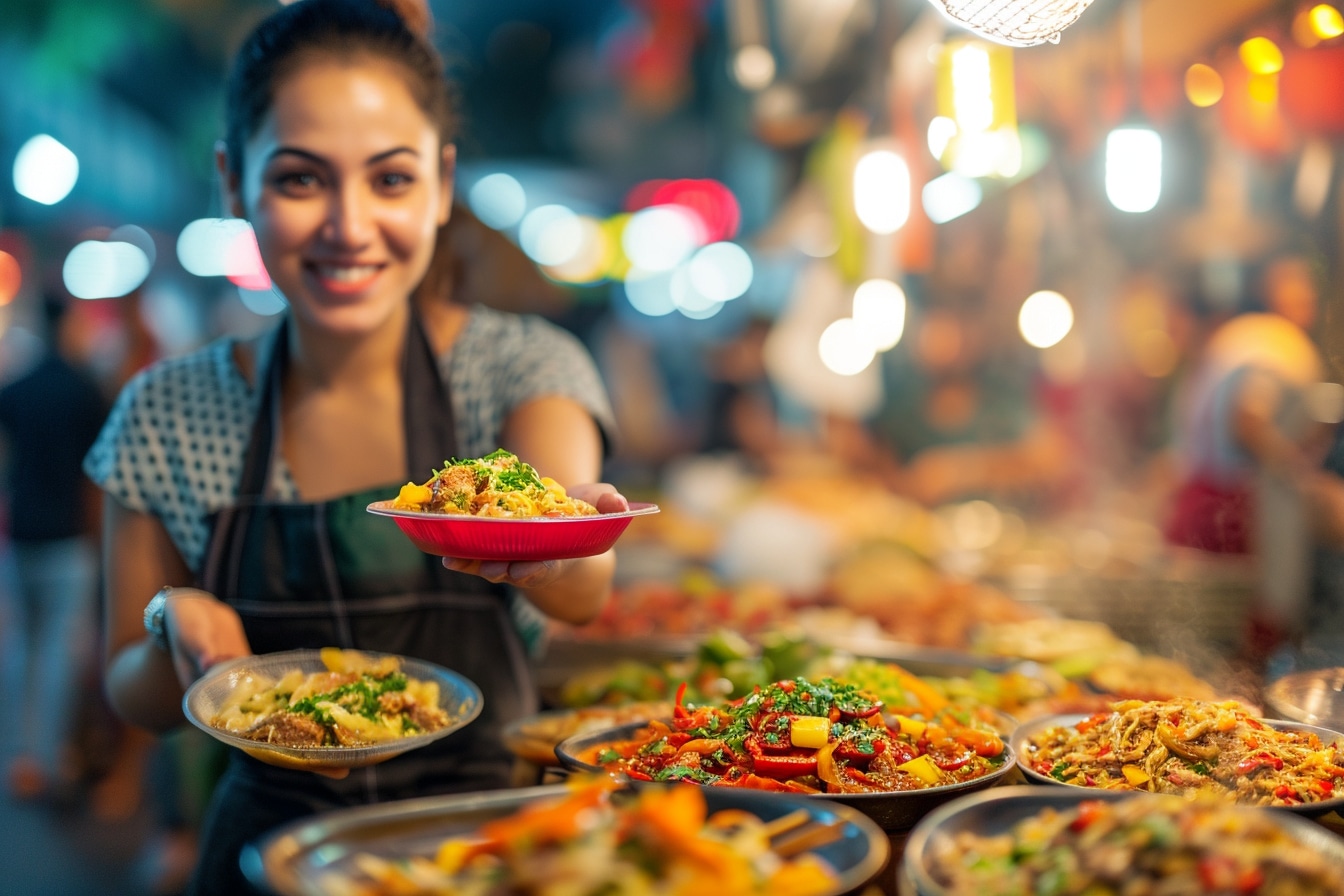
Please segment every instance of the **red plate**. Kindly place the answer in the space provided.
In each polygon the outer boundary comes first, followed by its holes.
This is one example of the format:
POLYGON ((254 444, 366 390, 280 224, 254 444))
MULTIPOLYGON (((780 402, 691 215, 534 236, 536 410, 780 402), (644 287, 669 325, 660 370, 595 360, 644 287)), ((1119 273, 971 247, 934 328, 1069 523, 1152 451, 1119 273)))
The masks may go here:
POLYGON ((659 512, 656 504, 631 502, 629 511, 577 517, 515 519, 397 510, 389 499, 368 505, 368 512, 390 517, 419 549, 433 555, 466 559, 505 561, 536 561, 582 557, 600 554, 610 549, 634 518, 659 512))

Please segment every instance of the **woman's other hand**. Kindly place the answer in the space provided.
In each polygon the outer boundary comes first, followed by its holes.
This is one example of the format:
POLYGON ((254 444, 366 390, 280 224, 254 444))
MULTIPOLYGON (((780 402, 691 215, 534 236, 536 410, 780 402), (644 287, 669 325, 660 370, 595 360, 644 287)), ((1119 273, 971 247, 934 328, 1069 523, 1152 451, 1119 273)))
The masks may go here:
POLYGON ((252 654, 237 610, 206 592, 186 589, 170 594, 164 611, 165 625, 171 647, 174 668, 179 682, 184 689, 217 663, 252 654))

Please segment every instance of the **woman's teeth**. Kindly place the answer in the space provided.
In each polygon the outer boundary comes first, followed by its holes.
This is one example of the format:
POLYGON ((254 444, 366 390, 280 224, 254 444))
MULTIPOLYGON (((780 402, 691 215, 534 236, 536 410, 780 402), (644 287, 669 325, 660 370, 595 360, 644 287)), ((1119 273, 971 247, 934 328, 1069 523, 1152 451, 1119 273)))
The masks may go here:
POLYGON ((378 270, 377 266, 366 265, 364 266, 350 267, 318 266, 317 270, 320 276, 326 279, 348 283, 360 281, 374 276, 378 270))

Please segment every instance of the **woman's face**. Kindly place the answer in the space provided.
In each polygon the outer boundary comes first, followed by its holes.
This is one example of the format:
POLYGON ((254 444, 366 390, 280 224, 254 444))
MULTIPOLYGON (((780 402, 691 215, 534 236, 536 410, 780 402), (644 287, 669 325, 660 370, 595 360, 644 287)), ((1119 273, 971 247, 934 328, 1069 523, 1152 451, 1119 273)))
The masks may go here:
POLYGON ((302 66, 278 84, 271 109, 245 146, 241 180, 226 178, 228 198, 235 214, 252 222, 265 268, 298 317, 333 334, 356 335, 374 330, 403 308, 425 272, 432 255, 437 228, 447 221, 451 200, 453 148, 441 146, 437 130, 411 96, 399 68, 385 61, 366 60, 350 63, 331 61, 302 66))

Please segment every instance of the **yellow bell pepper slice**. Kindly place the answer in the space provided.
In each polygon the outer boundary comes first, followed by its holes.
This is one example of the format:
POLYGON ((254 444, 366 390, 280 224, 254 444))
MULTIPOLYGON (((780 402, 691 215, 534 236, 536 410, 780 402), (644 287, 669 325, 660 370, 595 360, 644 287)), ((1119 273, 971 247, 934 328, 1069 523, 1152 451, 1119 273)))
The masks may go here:
POLYGON ((929 785, 937 785, 941 779, 941 772, 926 755, 920 755, 898 766, 898 768, 907 772, 929 785))
POLYGON ((807 716, 800 716, 790 719, 790 742, 796 747, 811 749, 819 749, 827 744, 829 739, 831 723, 827 717, 807 716))

